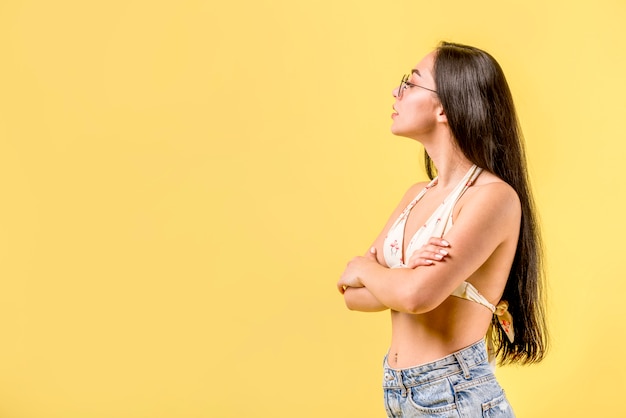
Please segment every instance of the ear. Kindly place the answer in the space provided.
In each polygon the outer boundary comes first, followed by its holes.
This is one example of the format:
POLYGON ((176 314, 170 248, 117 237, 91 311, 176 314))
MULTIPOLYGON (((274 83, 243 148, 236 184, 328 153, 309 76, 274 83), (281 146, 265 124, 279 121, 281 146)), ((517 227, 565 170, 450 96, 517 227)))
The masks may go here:
POLYGON ((447 123, 447 115, 446 115, 442 105, 440 103, 437 107, 436 111, 437 113, 437 121, 443 123, 447 123))

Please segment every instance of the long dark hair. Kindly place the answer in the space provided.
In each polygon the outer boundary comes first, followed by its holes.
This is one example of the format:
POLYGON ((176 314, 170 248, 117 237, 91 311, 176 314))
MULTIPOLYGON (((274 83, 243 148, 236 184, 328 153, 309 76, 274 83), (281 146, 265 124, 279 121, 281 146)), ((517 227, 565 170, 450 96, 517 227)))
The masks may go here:
MULTIPOLYGON (((525 155, 522 138, 510 89, 500 66, 492 56, 480 49, 464 45, 442 42, 437 49, 434 67, 436 88, 451 130, 460 150, 473 163, 493 173, 512 186, 519 196, 522 212, 520 232, 515 256, 502 299, 509 303, 509 311, 514 319, 515 340, 512 344, 499 326, 494 326, 497 354, 501 364, 513 363, 524 364, 539 362, 544 358, 548 342, 545 315, 545 294, 541 239, 527 173, 525 155)), ((430 178, 434 177, 435 166, 427 153, 425 159, 426 171, 430 178)))

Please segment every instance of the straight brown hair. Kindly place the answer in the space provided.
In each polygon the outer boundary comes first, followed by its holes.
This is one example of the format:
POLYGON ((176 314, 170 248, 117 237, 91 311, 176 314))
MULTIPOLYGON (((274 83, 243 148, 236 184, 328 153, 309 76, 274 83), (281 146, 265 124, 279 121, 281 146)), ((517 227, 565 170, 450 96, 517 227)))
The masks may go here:
MULTIPOLYGON (((517 193, 521 202, 522 216, 517 249, 502 299, 509 303, 509 311, 514 319, 515 340, 512 344, 494 319, 496 351, 500 364, 516 363, 521 364, 537 363, 544 358, 548 344, 547 328, 545 318, 545 293, 542 244, 526 167, 526 160, 521 133, 510 89, 500 66, 491 55, 475 47, 447 42, 442 42, 436 50, 434 73, 437 92, 447 118, 449 126, 459 148, 471 162, 493 173, 509 184, 517 193)), ((436 168, 429 156, 425 154, 426 171, 430 178, 434 177, 436 168)))

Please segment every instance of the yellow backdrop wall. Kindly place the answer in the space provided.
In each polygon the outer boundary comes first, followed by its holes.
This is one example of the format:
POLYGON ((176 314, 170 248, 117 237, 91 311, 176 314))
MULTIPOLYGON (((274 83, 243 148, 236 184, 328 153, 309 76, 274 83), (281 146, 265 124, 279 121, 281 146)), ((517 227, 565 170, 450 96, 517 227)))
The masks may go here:
POLYGON ((442 39, 472 44, 490 51, 503 65, 518 105, 547 249, 552 347, 548 360, 538 366, 499 368, 498 375, 520 417, 573 417, 618 416, 626 369, 621 357, 626 342, 623 310, 626 278, 623 271, 626 83, 626 4, 623 0, 569 1, 516 1, 376 2, 321 0, 313 1, 3 0, 0 9, 0 418, 274 417, 381 417, 380 363, 388 340, 388 314, 349 313, 333 286, 348 259, 366 250, 407 186, 424 178, 419 145, 389 134, 392 91, 402 75, 442 39))

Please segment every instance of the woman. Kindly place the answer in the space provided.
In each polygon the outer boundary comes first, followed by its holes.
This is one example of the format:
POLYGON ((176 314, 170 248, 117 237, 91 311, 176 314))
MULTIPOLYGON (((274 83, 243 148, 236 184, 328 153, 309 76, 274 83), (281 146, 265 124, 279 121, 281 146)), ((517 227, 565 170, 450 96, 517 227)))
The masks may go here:
POLYGON ((435 170, 438 176, 429 183, 418 183, 408 190, 368 253, 349 262, 337 285, 349 309, 363 311, 391 310, 392 336, 389 351, 385 357, 383 384, 387 414, 391 417, 450 417, 515 416, 495 377, 490 363, 498 356, 501 363, 530 364, 543 359, 547 343, 542 289, 541 246, 526 171, 524 153, 511 94, 501 68, 492 56, 477 48, 444 42, 421 61, 393 92, 395 98, 392 133, 419 141, 425 149, 426 170, 432 180, 435 170))

